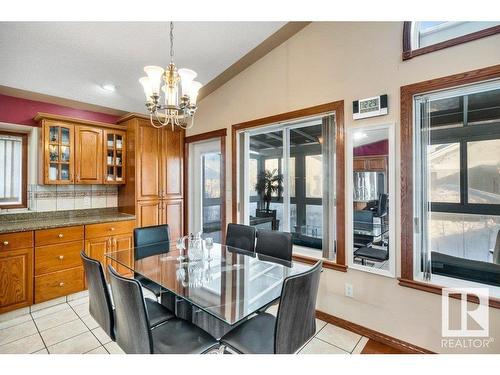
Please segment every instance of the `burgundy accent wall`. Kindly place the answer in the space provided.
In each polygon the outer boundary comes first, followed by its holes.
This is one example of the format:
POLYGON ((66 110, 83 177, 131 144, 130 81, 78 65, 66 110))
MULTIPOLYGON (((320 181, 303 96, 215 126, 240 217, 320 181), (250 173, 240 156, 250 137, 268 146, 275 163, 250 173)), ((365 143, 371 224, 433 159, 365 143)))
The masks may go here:
POLYGON ((384 155, 388 155, 388 140, 382 140, 380 141, 360 146, 354 148, 354 156, 365 156, 384 155))
POLYGON ((33 119, 39 111, 40 112, 68 116, 81 119, 101 122, 115 124, 119 117, 113 115, 97 112, 72 108, 60 105, 37 101, 19 98, 0 94, 0 122, 34 126, 38 125, 33 119))

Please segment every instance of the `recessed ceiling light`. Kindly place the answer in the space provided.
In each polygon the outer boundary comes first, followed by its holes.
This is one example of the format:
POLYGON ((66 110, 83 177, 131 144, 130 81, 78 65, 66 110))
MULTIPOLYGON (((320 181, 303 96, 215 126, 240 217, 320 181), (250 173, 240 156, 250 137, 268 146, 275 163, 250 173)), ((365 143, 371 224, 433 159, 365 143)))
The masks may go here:
POLYGON ((109 83, 101 85, 101 88, 106 91, 110 92, 114 92, 116 89, 115 85, 111 84, 112 83, 109 83))

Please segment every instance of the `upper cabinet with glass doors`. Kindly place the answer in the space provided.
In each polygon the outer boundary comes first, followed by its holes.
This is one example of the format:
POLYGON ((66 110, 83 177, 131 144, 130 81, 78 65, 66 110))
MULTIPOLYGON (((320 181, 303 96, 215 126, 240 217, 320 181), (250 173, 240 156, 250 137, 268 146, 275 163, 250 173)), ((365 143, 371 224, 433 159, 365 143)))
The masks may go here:
POLYGON ((103 123, 102 127, 93 122, 86 122, 82 120, 72 122, 70 118, 65 119, 60 116, 40 114, 34 118, 41 123, 40 140, 40 152, 44 154, 39 159, 39 183, 52 185, 71 184, 125 184, 125 141, 126 131, 116 128, 117 126, 103 123))
POLYGON ((72 184, 74 181, 74 126, 71 124, 66 124, 48 121, 43 124, 42 138, 43 142, 44 158, 39 159, 43 162, 43 170, 40 174, 41 183, 48 184, 72 184))
POLYGON ((124 177, 125 169, 124 171, 125 153, 125 131, 106 129, 104 133, 104 140, 105 144, 104 147, 105 150, 104 154, 105 159, 104 161, 105 169, 104 184, 123 184, 125 179, 124 177))

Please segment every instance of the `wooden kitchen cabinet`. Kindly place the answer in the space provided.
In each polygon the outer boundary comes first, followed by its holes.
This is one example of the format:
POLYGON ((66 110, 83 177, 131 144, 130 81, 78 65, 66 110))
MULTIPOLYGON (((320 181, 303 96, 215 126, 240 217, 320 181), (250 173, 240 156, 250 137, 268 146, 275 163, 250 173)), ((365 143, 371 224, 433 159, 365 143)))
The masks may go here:
POLYGON ((104 176, 103 178, 104 184, 125 184, 125 170, 124 163, 126 156, 126 132, 118 130, 106 129, 104 131, 104 158, 103 162, 104 168, 104 176))
POLYGON ((41 124, 40 150, 43 154, 39 162, 39 184, 124 184, 126 167, 126 132, 123 126, 119 125, 90 121, 63 116, 40 113, 34 119, 41 124))
POLYGON ((121 263, 131 266, 133 261, 133 229, 135 225, 135 221, 123 221, 117 222, 97 224, 91 224, 86 226, 86 237, 85 250, 86 254, 102 263, 105 270, 110 263, 121 275, 131 275, 131 270, 121 263), (120 251, 120 262, 110 261, 105 255, 106 253, 120 251))
POLYGON ((8 250, 0 249, 0 313, 28 306, 33 303, 33 248, 22 248, 24 249, 8 250))
POLYGON ((353 158, 353 171, 387 171, 387 156, 383 155, 379 156, 359 156, 353 158))
POLYGON ((42 125, 40 143, 40 150, 43 150, 43 157, 39 159, 39 184, 74 184, 74 128, 73 124, 47 120, 43 120, 42 125))
POLYGON ((185 131, 179 128, 173 130, 169 127, 159 129, 152 126, 149 119, 138 115, 128 115, 117 122, 127 126, 127 183, 119 191, 118 204, 121 211, 136 215, 136 220, 139 227, 163 224, 169 224, 172 237, 184 233, 183 220, 184 196, 183 191, 184 143, 185 131))
POLYGON ((136 214, 137 220, 138 225, 142 227, 158 225, 162 223, 162 207, 163 201, 157 200, 147 200, 145 201, 138 201, 136 214))
POLYGON ((83 265, 80 257, 80 253, 84 247, 84 225, 49 229, 36 230, 34 236, 35 240, 34 263, 34 302, 39 303, 51 299, 82 291, 84 288, 83 265))
POLYGON ((185 132, 181 129, 177 127, 173 130, 170 127, 162 129, 162 139, 160 161, 161 175, 160 194, 160 198, 165 199, 178 199, 183 197, 183 164, 184 142, 184 136, 185 132))
POLYGON ((170 238, 176 240, 184 235, 183 228, 183 224, 184 220, 183 218, 184 214, 183 199, 178 199, 176 200, 164 200, 162 208, 162 224, 168 224, 170 232, 170 238))
POLYGON ((80 184, 103 184, 103 130, 100 128, 87 126, 77 125, 75 129, 75 183, 80 184))
POLYGON ((162 189, 160 175, 161 171, 160 166, 161 142, 161 130, 153 127, 146 122, 141 121, 137 129, 138 137, 136 141, 137 145, 136 159, 137 161, 136 165, 137 191, 137 200, 154 199, 159 199, 162 194, 160 190, 162 189))

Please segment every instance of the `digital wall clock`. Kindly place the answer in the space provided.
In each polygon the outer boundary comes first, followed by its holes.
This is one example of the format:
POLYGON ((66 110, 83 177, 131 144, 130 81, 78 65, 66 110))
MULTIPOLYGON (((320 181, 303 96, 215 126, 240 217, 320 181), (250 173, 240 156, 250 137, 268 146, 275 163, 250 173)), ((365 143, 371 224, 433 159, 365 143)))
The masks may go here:
POLYGON ((388 101, 387 94, 353 101, 353 119, 359 119, 377 116, 386 115, 388 112, 388 101))

